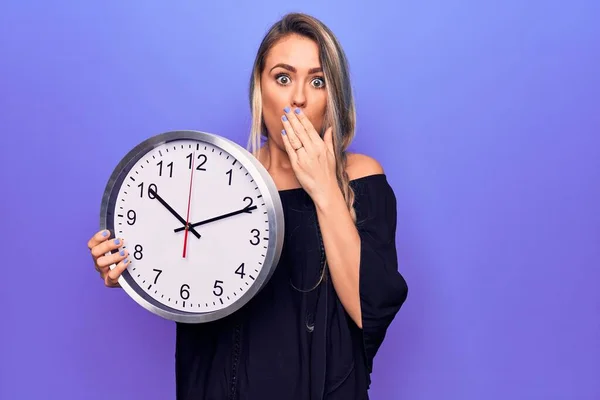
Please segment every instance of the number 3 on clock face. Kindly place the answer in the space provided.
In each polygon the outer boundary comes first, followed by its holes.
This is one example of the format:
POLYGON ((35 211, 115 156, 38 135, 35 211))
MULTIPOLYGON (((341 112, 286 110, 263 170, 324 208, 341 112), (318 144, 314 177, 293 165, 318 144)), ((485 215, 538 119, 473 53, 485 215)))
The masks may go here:
POLYGON ((200 323, 222 318, 241 308, 267 283, 278 262, 283 242, 283 213, 278 192, 269 174, 251 154, 240 146, 218 135, 195 131, 174 131, 155 136, 141 143, 129 152, 115 169, 105 189, 101 210, 101 229, 110 229, 116 237, 124 238, 131 262, 119 281, 124 290, 140 305, 161 317, 181 322, 200 323))

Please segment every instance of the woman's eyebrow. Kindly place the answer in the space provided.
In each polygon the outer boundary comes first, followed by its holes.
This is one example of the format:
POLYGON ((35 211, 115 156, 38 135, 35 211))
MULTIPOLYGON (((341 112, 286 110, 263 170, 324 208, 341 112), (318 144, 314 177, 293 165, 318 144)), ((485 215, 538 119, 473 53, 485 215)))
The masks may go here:
MULTIPOLYGON (((288 64, 283 63, 279 63, 275 65, 269 70, 271 71, 276 68, 279 67, 286 69, 292 72, 297 72, 296 68, 288 64)), ((312 74, 318 72, 322 72, 322 68, 320 67, 314 67, 316 68, 312 68, 309 70, 309 74, 312 74)))

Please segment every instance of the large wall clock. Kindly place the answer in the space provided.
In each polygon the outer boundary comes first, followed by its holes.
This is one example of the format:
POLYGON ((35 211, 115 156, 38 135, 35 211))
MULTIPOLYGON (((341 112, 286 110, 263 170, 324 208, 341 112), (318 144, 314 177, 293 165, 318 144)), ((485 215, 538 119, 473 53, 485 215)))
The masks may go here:
POLYGON ((197 131, 186 130, 167 132, 150 137, 128 152, 118 164, 109 179, 102 198, 100 228, 110 230, 114 236, 123 238, 131 262, 118 281, 128 295, 143 307, 161 317, 180 322, 201 323, 223 318, 240 309, 267 283, 278 263, 283 242, 284 223, 282 207, 278 191, 270 175, 252 154, 234 142, 219 135, 197 131))

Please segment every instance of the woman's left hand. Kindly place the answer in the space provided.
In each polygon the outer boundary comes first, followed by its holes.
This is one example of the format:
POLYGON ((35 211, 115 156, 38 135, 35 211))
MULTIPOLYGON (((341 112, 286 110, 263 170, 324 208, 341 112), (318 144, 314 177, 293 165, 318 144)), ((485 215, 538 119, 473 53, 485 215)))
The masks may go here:
POLYGON ((333 146, 332 127, 326 129, 323 140, 300 108, 293 110, 286 108, 282 117, 284 129, 282 133, 283 141, 296 177, 302 186, 316 203, 322 197, 326 197, 331 190, 339 189, 336 177, 335 154, 333 146))

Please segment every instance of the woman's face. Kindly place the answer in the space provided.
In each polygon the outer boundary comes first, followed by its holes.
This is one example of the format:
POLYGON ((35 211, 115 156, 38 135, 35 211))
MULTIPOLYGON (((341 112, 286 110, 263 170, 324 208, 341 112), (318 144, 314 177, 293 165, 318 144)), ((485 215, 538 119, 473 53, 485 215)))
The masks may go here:
POLYGON ((261 88, 264 120, 269 133, 269 138, 282 148, 284 148, 281 132, 283 128, 282 119, 285 107, 289 107, 292 111, 299 107, 312 123, 317 132, 321 132, 322 128, 327 99, 327 92, 320 62, 318 45, 312 40, 296 35, 291 35, 282 39, 273 46, 266 58, 265 66, 261 78, 261 88))

